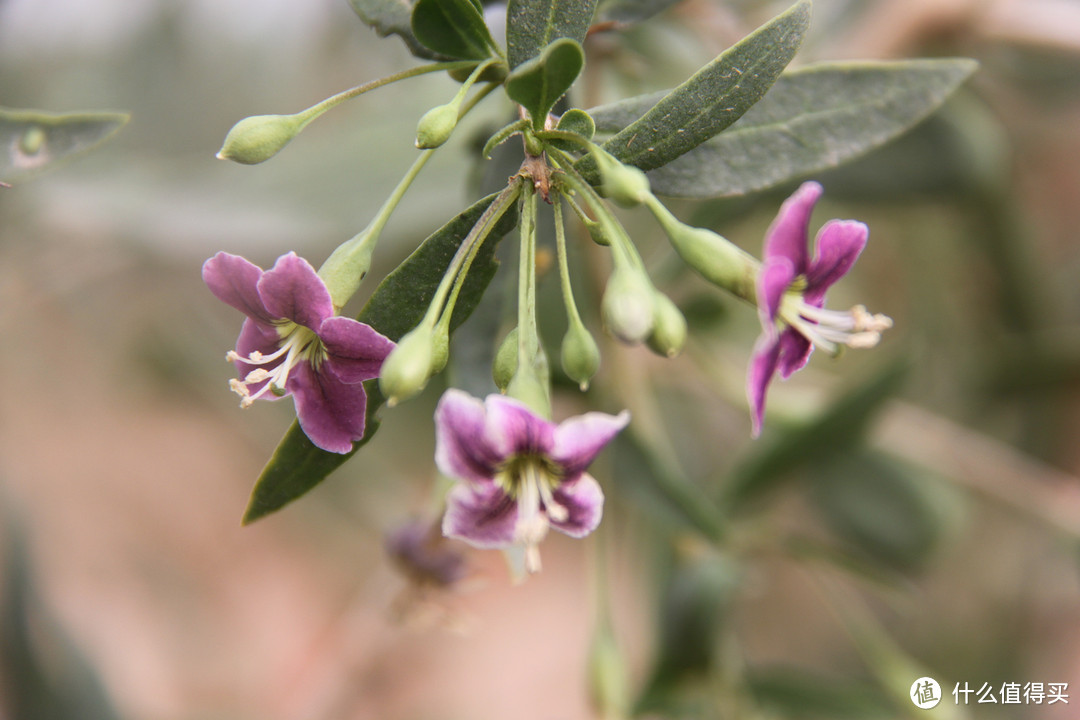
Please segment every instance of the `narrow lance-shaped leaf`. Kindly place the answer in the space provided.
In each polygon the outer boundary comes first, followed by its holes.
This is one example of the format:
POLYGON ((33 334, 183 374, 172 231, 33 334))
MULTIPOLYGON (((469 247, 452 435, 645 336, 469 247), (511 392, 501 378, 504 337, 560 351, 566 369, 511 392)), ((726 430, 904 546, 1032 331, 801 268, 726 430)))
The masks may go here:
POLYGON ((578 41, 562 37, 546 47, 540 55, 522 64, 509 75, 506 84, 506 91, 510 98, 527 109, 533 121, 534 128, 538 131, 544 128, 545 120, 552 107, 567 91, 576 79, 584 64, 584 53, 578 41))
MULTIPOLYGON (((493 199, 493 195, 479 201, 450 221, 421 244, 419 248, 383 280, 357 318, 395 341, 418 324, 459 245, 493 199)), ((275 511, 311 490, 367 443, 379 427, 378 412, 385 400, 379 391, 377 382, 371 381, 364 386, 368 391, 367 423, 364 436, 348 454, 331 453, 315 447, 294 420, 256 483, 243 520, 247 524, 275 511)), ((452 329, 464 321, 476 306, 498 266, 493 256, 496 243, 516 222, 516 212, 511 206, 497 223, 475 258, 458 298, 451 324, 452 329)))
POLYGON ((14 110, 0 108, 0 169, 0 180, 9 181, 16 180, 33 173, 45 170, 62 160, 66 160, 92 149, 112 136, 129 120, 129 114, 102 112, 54 113, 32 110, 14 110))
POLYGON ((455 58, 480 60, 496 55, 497 50, 486 25, 480 8, 471 0, 417 0, 412 12, 411 21, 412 32, 419 42, 439 55, 455 58))
MULTIPOLYGON (((683 83, 662 97, 636 120, 625 127, 605 143, 604 147, 622 162, 647 170, 662 166, 707 141, 736 121, 767 92, 796 53, 809 26, 811 5, 809 0, 801 1, 730 48, 683 83)), ((581 171, 592 177, 596 169, 590 157, 580 163, 581 171)))
POLYGON ((539 55, 546 47, 559 38, 569 38, 583 43, 595 12, 596 0, 509 0, 507 8, 507 47, 509 64, 512 69, 539 55))
POLYGON ((655 192, 672 196, 701 198, 741 194, 764 189, 813 173, 828 170, 886 143, 916 125, 941 106, 977 66, 974 61, 963 59, 934 59, 875 64, 821 64, 784 74, 764 98, 730 129, 649 174, 655 192))

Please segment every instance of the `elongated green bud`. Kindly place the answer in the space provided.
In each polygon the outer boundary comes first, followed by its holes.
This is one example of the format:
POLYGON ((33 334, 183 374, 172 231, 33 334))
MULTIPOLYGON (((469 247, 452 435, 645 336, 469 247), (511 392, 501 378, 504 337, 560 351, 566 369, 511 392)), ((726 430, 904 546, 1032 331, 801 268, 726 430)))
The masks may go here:
POLYGON ((369 227, 338 247, 323 264, 317 272, 326 285, 335 307, 340 309, 356 292, 370 269, 374 249, 378 239, 378 233, 373 231, 369 227))
POLYGON ((500 345, 496 353, 493 364, 493 380, 500 391, 505 392, 517 369, 518 361, 518 329, 516 327, 509 332, 500 345))
POLYGON ((432 108, 423 115, 418 124, 416 138, 416 147, 420 149, 432 149, 440 146, 448 140, 457 124, 460 103, 456 101, 432 108))
POLYGON ((683 260, 710 282, 750 302, 756 302, 755 284, 760 265, 757 260, 722 236, 710 230, 687 225, 679 221, 656 197, 651 197, 646 203, 669 237, 671 244, 683 260))
POLYGON ((274 156, 304 128, 309 120, 299 115, 260 115, 246 118, 235 124, 228 133, 221 149, 217 154, 218 159, 226 159, 245 164, 255 164, 263 162, 274 156))
POLYGON ((438 374, 446 367, 449 356, 449 347, 450 341, 448 327, 445 323, 439 323, 434 330, 432 342, 432 355, 430 373, 432 375, 438 374))
POLYGON ((650 183, 645 173, 636 167, 625 165, 603 150, 596 148, 592 153, 602 176, 602 192, 617 204, 624 207, 635 207, 645 202, 651 195, 650 183))
POLYGON ((655 353, 671 358, 676 356, 683 350, 687 337, 687 324, 684 316, 675 304, 664 293, 656 292, 653 299, 654 321, 653 333, 649 336, 647 344, 655 353))
POLYGON ((432 328, 421 325, 405 335, 387 357, 382 366, 379 380, 380 390, 387 399, 387 405, 391 407, 418 394, 425 386, 432 372, 434 341, 432 328))
POLYGON ((639 270, 617 266, 609 280, 602 299, 602 314, 606 327, 618 339, 629 344, 639 344, 649 336, 653 328, 654 320, 654 288, 646 276, 639 270))
POLYGON ((600 363, 600 353, 597 344, 592 336, 580 322, 571 322, 563 338, 561 348, 561 362, 564 372, 573 380, 578 383, 582 391, 587 390, 590 381, 597 371, 600 363))

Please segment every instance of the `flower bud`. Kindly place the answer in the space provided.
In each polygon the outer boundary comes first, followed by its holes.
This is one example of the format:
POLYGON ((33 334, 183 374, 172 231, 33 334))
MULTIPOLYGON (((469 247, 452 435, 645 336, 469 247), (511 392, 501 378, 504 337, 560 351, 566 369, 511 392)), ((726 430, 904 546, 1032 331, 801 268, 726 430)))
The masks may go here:
POLYGON ((433 334, 432 355, 430 374, 434 375, 442 371, 446 366, 449 356, 449 345, 450 341, 448 327, 443 323, 439 323, 436 327, 433 334))
POLYGON ((228 133, 221 149, 217 154, 217 158, 230 160, 244 164, 255 164, 263 162, 274 156, 304 128, 307 122, 298 115, 260 115, 246 118, 235 124, 228 133))
POLYGON ((687 323, 682 313, 670 298, 660 292, 656 292, 653 299, 654 321, 653 331, 648 340, 647 344, 655 353, 671 358, 678 355, 685 344, 687 336, 687 323))
POLYGON ((603 193, 617 204, 624 207, 634 207, 644 203, 651 194, 650 183, 644 172, 635 167, 623 164, 605 151, 594 151, 592 154, 596 161, 601 174, 603 193))
POLYGON ((416 147, 420 149, 430 149, 439 147, 447 141, 455 128, 457 123, 459 107, 459 103, 453 102, 432 108, 423 115, 418 124, 416 136, 416 147))
POLYGON ((643 342, 651 333, 654 321, 653 299, 655 292, 649 279, 640 270, 616 267, 609 280, 602 301, 602 314, 606 326, 611 333, 620 340, 629 344, 637 344, 643 342))
POLYGON ((493 364, 493 380, 500 391, 505 392, 517 369, 518 359, 518 328, 514 327, 507 335, 497 350, 493 364))
POLYGON ((589 382, 596 372, 600 363, 600 352, 595 340, 582 324, 578 322, 571 322, 563 338, 561 348, 561 362, 564 372, 573 380, 578 383, 582 391, 588 390, 589 382))
POLYGON ((387 399, 387 406, 392 407, 401 401, 411 398, 424 388, 432 372, 434 341, 432 329, 422 324, 405 335, 387 357, 383 363, 379 378, 380 390, 387 399))

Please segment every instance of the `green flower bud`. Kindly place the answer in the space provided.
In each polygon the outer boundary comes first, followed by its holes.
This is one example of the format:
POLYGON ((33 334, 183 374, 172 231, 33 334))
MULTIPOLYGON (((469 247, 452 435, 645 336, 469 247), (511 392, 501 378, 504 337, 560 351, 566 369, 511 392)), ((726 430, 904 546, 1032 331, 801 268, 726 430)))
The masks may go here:
POLYGON ((434 375, 440 372, 446 367, 449 356, 449 347, 450 341, 448 327, 443 323, 439 323, 436 327, 433 335, 432 356, 430 374, 434 375))
POLYGON ((599 349, 593 337, 580 322, 571 322, 569 327, 563 338, 561 348, 561 363, 564 371, 570 378, 578 383, 582 391, 587 390, 590 381, 597 371, 600 363, 600 354, 599 349))
POLYGON ((380 390, 387 399, 387 406, 392 407, 401 401, 411 398, 424 388, 432 372, 434 341, 432 329, 421 324, 403 337, 383 362, 379 379, 380 390))
POLYGON ((590 700, 599 717, 615 720, 629 717, 628 710, 631 691, 628 682, 628 674, 625 661, 609 629, 604 628, 597 631, 593 638, 588 659, 588 685, 590 700))
POLYGON ((639 344, 649 336, 653 328, 654 318, 653 308, 655 291, 647 277, 640 270, 616 267, 609 280, 603 297, 601 309, 605 324, 609 331, 620 340, 629 344, 639 344))
POLYGON ((260 115, 246 118, 235 124, 228 133, 221 149, 217 154, 217 158, 230 160, 244 164, 255 164, 263 162, 274 156, 306 126, 308 121, 298 115, 260 115))
POLYGON ((516 327, 509 332, 500 345, 496 353, 493 364, 493 380, 500 391, 505 392, 517 370, 518 358, 518 330, 516 327))
POLYGON ((602 192, 617 204, 624 207, 634 207, 644 203, 651 194, 650 183, 644 172, 635 167, 623 164, 606 152, 598 149, 591 154, 596 160, 602 179, 602 192))
POLYGON ((457 124, 459 108, 459 103, 453 102, 432 108, 423 115, 418 124, 416 136, 416 147, 420 149, 430 149, 439 147, 448 140, 457 124))
POLYGON ((663 293, 658 292, 654 293, 654 327, 647 344, 655 353, 671 358, 677 356, 684 347, 687 337, 687 323, 682 313, 674 303, 663 293))

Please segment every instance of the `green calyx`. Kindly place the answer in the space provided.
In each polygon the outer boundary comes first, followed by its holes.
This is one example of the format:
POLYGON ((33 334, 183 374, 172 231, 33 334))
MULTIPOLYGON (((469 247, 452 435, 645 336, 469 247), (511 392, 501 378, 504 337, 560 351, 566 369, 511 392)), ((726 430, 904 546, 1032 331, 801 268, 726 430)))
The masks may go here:
POLYGON ((385 360, 382 366, 379 379, 380 390, 387 399, 387 405, 391 407, 418 394, 426 385, 431 375, 435 350, 435 340, 432 328, 422 324, 403 337, 385 360))
POLYGON ((633 267, 617 265, 609 280, 602 299, 601 310, 605 325, 610 332, 621 341, 628 344, 639 344, 645 341, 652 332, 655 320, 654 304, 655 292, 652 284, 642 271, 633 267))

